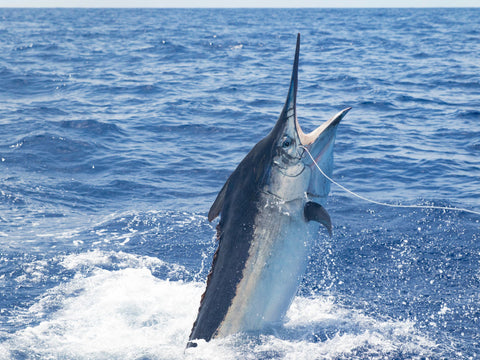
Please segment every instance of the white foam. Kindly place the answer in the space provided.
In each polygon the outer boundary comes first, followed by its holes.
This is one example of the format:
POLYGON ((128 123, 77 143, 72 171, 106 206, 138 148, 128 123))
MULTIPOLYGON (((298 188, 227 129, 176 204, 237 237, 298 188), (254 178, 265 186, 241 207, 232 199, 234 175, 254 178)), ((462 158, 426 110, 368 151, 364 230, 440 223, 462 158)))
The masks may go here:
POLYGON ((76 277, 48 291, 25 313, 21 313, 21 323, 33 324, 13 334, 0 347, 0 358, 16 357, 21 358, 116 359, 150 358, 159 359, 252 359, 263 358, 306 359, 365 358, 380 359, 407 354, 430 357, 437 345, 415 329, 415 322, 376 318, 338 304, 333 296, 296 297, 288 313, 285 325, 277 327, 267 335, 237 335, 207 343, 201 341, 198 347, 184 350, 197 311, 204 283, 164 280, 152 276, 151 263, 174 269, 181 266, 164 263, 160 260, 131 254, 95 251, 82 254, 66 256, 61 263, 65 268, 76 271, 76 277), (122 265, 114 270, 101 268, 113 259, 122 265))
MULTIPOLYGON (((294 329, 307 327, 319 329, 335 329, 335 335, 324 341, 313 343, 306 343, 301 346, 302 352, 318 354, 322 357, 329 358, 345 357, 354 358, 358 350, 362 349, 360 357, 381 358, 386 354, 415 354, 419 356, 430 356, 433 350, 437 348, 437 344, 425 335, 416 330, 414 321, 408 320, 383 319, 366 315, 358 310, 347 308, 335 303, 334 297, 324 297, 306 298, 296 297, 287 314, 287 321, 284 327, 294 329)), ((302 358, 300 353, 291 358, 302 358)), ((289 354, 295 354, 294 350, 289 354)))
POLYGON ((109 251, 93 250, 84 253, 67 255, 60 263, 64 268, 71 270, 79 269, 83 267, 92 268, 103 266, 111 265, 114 263, 116 268, 147 268, 151 270, 161 268, 165 268, 169 274, 169 278, 175 277, 175 275, 188 275, 189 273, 185 267, 177 264, 171 264, 155 257, 141 256, 120 251, 109 251))
POLYGON ((30 308, 30 316, 44 316, 46 310, 54 305, 61 308, 39 324, 20 331, 8 342, 6 349, 46 358, 103 358, 108 359, 150 357, 170 359, 181 357, 191 328, 202 290, 203 284, 177 281, 160 280, 154 277, 148 269, 133 269, 129 268, 116 271, 96 270, 93 276, 76 278, 69 283, 50 291, 48 295, 30 308))

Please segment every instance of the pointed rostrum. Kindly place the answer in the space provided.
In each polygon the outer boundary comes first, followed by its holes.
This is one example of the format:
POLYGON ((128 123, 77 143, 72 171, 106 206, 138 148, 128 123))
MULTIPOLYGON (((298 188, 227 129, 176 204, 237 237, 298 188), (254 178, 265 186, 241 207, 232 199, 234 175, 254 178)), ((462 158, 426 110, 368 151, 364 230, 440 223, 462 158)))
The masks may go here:
POLYGON ((296 100, 298 85, 298 68, 299 62, 300 40, 300 32, 297 35, 297 40, 294 61, 291 78, 290 85, 285 104, 283 111, 286 112, 288 117, 292 116, 296 117, 296 100))

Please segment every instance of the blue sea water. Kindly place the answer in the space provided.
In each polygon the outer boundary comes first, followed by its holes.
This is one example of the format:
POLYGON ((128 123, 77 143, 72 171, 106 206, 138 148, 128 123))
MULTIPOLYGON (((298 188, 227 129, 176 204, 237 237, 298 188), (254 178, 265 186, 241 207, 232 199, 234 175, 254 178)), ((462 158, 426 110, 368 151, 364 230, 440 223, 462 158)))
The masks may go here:
POLYGON ((216 340, 184 353, 215 247, 215 223, 210 224, 205 215, 227 177, 254 144, 269 132, 281 111, 288 87, 297 31, 302 34, 297 115, 303 128, 312 129, 345 107, 353 107, 338 129, 333 177, 342 184, 363 195, 388 203, 464 207, 480 212, 480 9, 257 9, 118 10, 114 9, 0 9, 0 359, 212 359, 474 359, 480 355, 480 215, 440 210, 390 208, 364 202, 333 186, 327 206, 335 227, 332 239, 319 230, 304 280, 282 326, 269 333, 216 340))

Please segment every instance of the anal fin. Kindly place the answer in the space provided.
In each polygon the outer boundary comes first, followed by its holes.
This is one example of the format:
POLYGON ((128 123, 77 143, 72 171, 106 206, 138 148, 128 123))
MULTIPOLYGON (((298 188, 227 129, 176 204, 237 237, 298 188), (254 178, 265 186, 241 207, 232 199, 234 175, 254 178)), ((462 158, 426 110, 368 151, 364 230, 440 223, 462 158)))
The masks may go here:
POLYGON ((304 207, 304 216, 306 221, 315 221, 325 226, 328 231, 330 236, 332 236, 332 225, 330 217, 328 213, 325 208, 321 205, 312 201, 308 201, 304 207))

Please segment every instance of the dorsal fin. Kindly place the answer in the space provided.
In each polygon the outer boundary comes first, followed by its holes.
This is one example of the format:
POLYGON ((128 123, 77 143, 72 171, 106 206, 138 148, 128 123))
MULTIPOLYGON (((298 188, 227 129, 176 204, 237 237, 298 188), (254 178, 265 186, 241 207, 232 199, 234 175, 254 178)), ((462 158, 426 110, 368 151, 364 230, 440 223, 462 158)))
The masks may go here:
POLYGON ((208 221, 210 222, 214 220, 220 213, 223 207, 223 205, 230 178, 225 182, 225 184, 224 185, 218 194, 217 197, 211 207, 208 214, 208 221))
POLYGON ((306 221, 315 221, 320 223, 326 227, 328 231, 330 236, 332 236, 332 225, 330 217, 328 213, 323 206, 317 203, 309 201, 305 204, 304 209, 304 216, 306 221))

